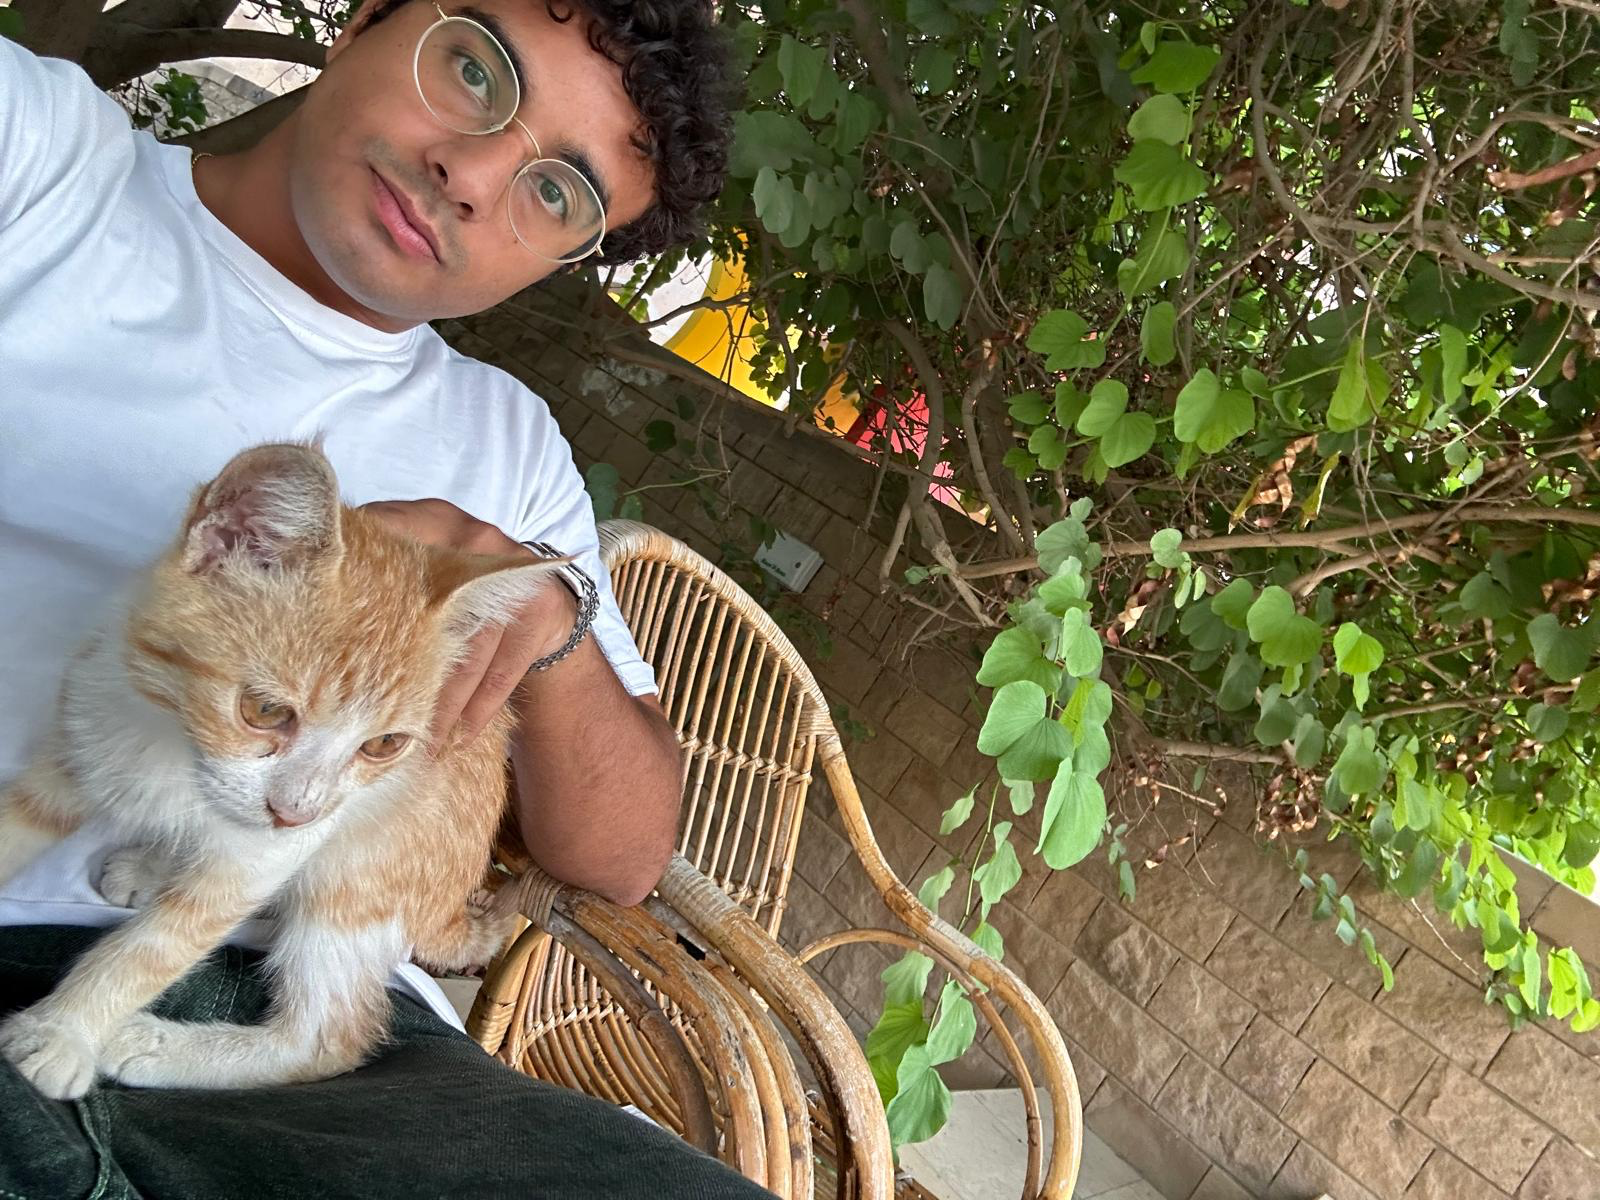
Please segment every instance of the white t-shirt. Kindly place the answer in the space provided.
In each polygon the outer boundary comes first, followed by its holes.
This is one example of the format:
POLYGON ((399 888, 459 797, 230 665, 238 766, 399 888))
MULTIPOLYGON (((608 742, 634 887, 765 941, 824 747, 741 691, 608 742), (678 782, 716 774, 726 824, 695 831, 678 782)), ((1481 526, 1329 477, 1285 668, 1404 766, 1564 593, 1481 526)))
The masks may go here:
MULTIPOLYGON (((544 402, 507 373, 456 354, 426 325, 398 334, 383 333, 323 306, 279 274, 199 203, 187 151, 132 130, 125 113, 72 63, 39 58, 0 37, 0 784, 16 776, 48 723, 66 660, 121 586, 175 538, 191 490, 252 443, 321 435, 348 502, 440 497, 520 540, 542 540, 575 554, 602 589, 595 639, 630 694, 654 692, 653 673, 637 652, 600 565, 593 513, 568 447, 544 402)), ((0 923, 103 925, 127 916, 103 903, 89 885, 89 873, 112 846, 86 827, 0 888, 0 923)), ((233 941, 260 943, 261 930, 243 930, 233 941)), ((447 1014, 448 1006, 429 982, 429 1002, 447 1014)))

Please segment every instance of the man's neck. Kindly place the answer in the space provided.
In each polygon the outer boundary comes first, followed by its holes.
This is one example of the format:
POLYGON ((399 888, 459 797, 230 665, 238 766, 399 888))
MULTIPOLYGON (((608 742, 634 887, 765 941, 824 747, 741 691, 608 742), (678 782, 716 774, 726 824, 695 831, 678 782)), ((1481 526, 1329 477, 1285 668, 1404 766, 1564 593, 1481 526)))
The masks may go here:
POLYGON ((293 115, 268 132, 255 146, 236 154, 202 157, 194 166, 194 182, 201 202, 220 221, 292 283, 322 305, 384 332, 399 333, 416 325, 379 314, 356 301, 335 284, 315 258, 294 221, 289 188, 289 163, 294 123, 293 115))

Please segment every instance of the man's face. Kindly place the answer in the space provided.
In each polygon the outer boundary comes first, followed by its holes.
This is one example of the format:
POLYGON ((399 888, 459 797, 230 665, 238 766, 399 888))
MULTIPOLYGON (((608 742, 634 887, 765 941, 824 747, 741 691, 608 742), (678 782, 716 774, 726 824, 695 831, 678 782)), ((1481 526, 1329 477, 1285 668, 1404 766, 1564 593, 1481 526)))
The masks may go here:
MULTIPOLYGON (((439 123, 420 99, 412 71, 419 37, 439 18, 432 4, 416 0, 366 30, 363 22, 370 0, 329 51, 327 67, 298 113, 289 172, 290 201, 296 225, 313 256, 335 285, 357 303, 396 327, 488 309, 557 268, 518 242, 508 216, 507 194, 517 170, 533 156, 528 139, 515 125, 488 137, 458 133, 439 123), (395 223, 421 228, 427 244, 395 223)), ((473 17, 492 29, 524 71, 519 116, 548 158, 583 159, 599 180, 608 228, 617 228, 640 216, 651 202, 652 168, 631 142, 641 118, 624 91, 620 69, 590 48, 581 14, 562 24, 549 17, 544 0, 477 0, 476 6, 443 2, 444 13, 473 17)))

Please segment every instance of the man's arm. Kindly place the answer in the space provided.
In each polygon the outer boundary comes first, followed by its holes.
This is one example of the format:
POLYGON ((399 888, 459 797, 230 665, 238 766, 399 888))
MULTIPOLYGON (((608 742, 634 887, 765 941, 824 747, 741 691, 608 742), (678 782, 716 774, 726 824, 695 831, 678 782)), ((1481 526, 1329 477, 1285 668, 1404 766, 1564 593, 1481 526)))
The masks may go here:
MULTIPOLYGON (((508 698, 520 718, 513 749, 519 821, 529 853, 550 874, 622 904, 637 904, 653 890, 673 852, 681 792, 681 757, 676 735, 654 697, 632 697, 623 686, 592 635, 586 635, 571 654, 544 671, 528 673, 530 663, 564 645, 577 619, 576 599, 565 586, 553 583, 511 626, 485 628, 474 637, 467 656, 441 692, 435 716, 434 747, 474 739, 508 698)), ((420 541, 480 554, 535 557, 505 534, 442 500, 370 503, 365 510, 420 541)))
MULTIPOLYGON (((632 696, 626 691, 592 636, 586 636, 571 655, 544 671, 529 674, 512 700, 521 728, 513 748, 520 824, 529 853, 551 874, 625 905, 638 904, 651 892, 664 871, 674 848, 681 797, 682 758, 677 738, 655 696, 632 696)), ((539 621, 560 646, 572 629, 577 609, 572 593, 560 586, 547 593, 558 614, 539 621)))

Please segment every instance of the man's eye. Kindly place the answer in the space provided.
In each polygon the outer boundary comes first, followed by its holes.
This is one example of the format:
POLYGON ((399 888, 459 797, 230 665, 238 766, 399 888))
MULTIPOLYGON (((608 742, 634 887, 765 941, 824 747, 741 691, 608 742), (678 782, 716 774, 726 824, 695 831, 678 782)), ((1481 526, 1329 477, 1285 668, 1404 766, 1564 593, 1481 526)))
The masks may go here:
POLYGON ((466 89, 481 97, 491 91, 493 80, 491 74, 481 62, 468 56, 462 56, 458 61, 458 75, 466 89))

